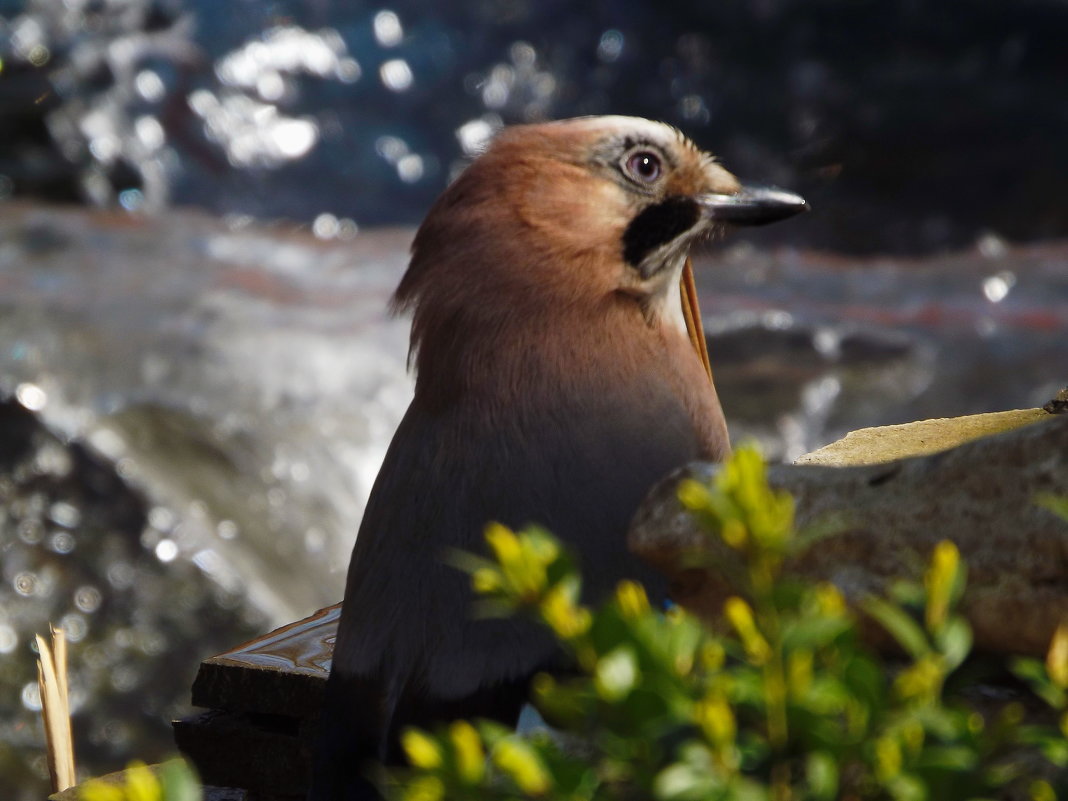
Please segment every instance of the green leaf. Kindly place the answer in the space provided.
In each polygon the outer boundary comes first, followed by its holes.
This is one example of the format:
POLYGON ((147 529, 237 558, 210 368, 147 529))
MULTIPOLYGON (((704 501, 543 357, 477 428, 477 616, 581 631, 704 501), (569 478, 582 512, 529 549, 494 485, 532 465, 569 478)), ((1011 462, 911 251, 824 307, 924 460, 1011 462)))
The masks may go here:
POLYGON ((960 665, 971 651, 972 643, 972 634, 970 626, 963 617, 953 616, 948 619, 943 629, 936 637, 936 642, 945 660, 947 673, 960 665))
POLYGON ((1045 492, 1034 495, 1034 502, 1038 505, 1052 512, 1068 523, 1068 497, 1045 492))
POLYGON ((918 660, 930 653, 930 647, 924 629, 901 608, 875 596, 871 596, 863 602, 863 609, 879 623, 913 659, 918 660))
POLYGON ((965 714, 957 710, 940 705, 933 705, 919 708, 912 711, 911 716, 918 720, 925 729, 944 742, 948 742, 958 739, 967 735, 967 720, 965 714))
POLYGON ((845 665, 840 670, 840 677, 852 693, 864 702, 865 706, 875 711, 880 711, 884 703, 888 682, 887 672, 883 666, 877 663, 867 654, 858 651, 845 656, 845 665))
POLYGON ((813 798, 820 800, 825 799, 829 801, 837 796, 838 791, 839 779, 837 762, 832 755, 824 751, 814 751, 809 754, 806 760, 805 771, 808 788, 813 798))
MULTIPOLYGON (((889 586, 887 593, 891 601, 901 606, 920 609, 925 602, 926 594, 924 587, 917 581, 901 579, 895 579, 889 586)), ((923 564, 917 559, 915 563, 917 575, 923 572, 923 564)))
POLYGON ((202 790, 200 782, 193 768, 184 759, 174 759, 163 763, 160 768, 160 780, 163 792, 162 796, 165 801, 199 801, 202 797, 202 790))
POLYGON ((815 617, 792 620, 783 626, 783 645, 788 650, 802 648, 815 649, 829 644, 847 631, 853 628, 853 623, 849 618, 841 617, 815 617))
POLYGON ((933 746, 927 745, 923 750, 916 763, 918 767, 929 768, 934 768, 961 773, 969 773, 975 769, 980 755, 973 749, 962 745, 952 746, 933 746))
POLYGON ((598 660, 595 673, 595 685, 599 694, 607 700, 612 701, 619 700, 630 693, 639 677, 637 662, 633 651, 630 647, 622 646, 605 655, 598 660))
POLYGON ((1010 661, 1009 666, 1011 671, 1020 678, 1030 683, 1037 681, 1047 681, 1044 663, 1032 658, 1020 657, 1010 661))
POLYGON ((679 799, 694 797, 697 791, 704 790, 701 786, 701 773, 692 766, 680 763, 673 763, 658 773, 654 781, 653 788, 655 797, 664 801, 675 801, 679 799))
POLYGON ((843 711, 854 698, 845 685, 839 679, 829 676, 819 675, 813 681, 808 691, 799 701, 808 710, 817 715, 826 716, 833 716, 843 711))
MULTIPOLYGON (((928 794, 924 782, 917 777, 907 774, 901 774, 888 781, 887 787, 892 797, 897 801, 928 801, 928 794)), ((940 801, 935 798, 930 801, 940 801)))
POLYGON ((582 679, 570 680, 558 680, 546 674, 539 674, 532 682, 532 690, 531 699, 535 707, 545 721, 553 726, 569 728, 577 727, 592 715, 597 705, 597 699, 582 679))
POLYGON ((852 515, 848 512, 835 511, 823 513, 813 521, 809 523, 801 530, 795 533, 792 551, 793 555, 799 555, 805 552, 815 545, 823 541, 847 532, 852 526, 852 515))
POLYGON ((498 566, 497 561, 460 549, 449 548, 444 552, 442 559, 444 563, 469 574, 472 574, 479 570, 487 567, 494 568, 498 566))
POLYGON ((713 778, 708 771, 699 769, 690 764, 673 763, 658 773, 653 783, 654 797, 660 801, 699 801, 715 796, 722 785, 713 778))
POLYGON ((498 742, 507 738, 514 734, 514 729, 506 727, 495 721, 487 719, 479 719, 476 727, 480 735, 488 746, 493 746, 498 742))
POLYGON ((1044 663, 1029 658, 1018 658, 1010 662, 1010 670, 1016 675, 1027 682, 1033 691, 1051 707, 1055 709, 1063 709, 1068 701, 1065 691, 1053 683, 1048 676, 1044 663))
POLYGON ((1050 737, 1038 743, 1044 756, 1053 764, 1063 769, 1068 766, 1068 742, 1060 737, 1050 737))
POLYGON ((606 653, 624 643, 632 643, 635 639, 635 631, 630 623, 622 618, 618 611, 610 606, 606 606, 596 615, 589 632, 590 639, 599 652, 606 653))
POLYGON ((671 705, 671 693, 663 692, 645 683, 639 683, 626 699, 625 710, 632 719, 640 724, 644 722, 647 727, 660 727, 663 720, 670 726, 677 726, 678 719, 681 715, 677 708, 679 704, 671 705))

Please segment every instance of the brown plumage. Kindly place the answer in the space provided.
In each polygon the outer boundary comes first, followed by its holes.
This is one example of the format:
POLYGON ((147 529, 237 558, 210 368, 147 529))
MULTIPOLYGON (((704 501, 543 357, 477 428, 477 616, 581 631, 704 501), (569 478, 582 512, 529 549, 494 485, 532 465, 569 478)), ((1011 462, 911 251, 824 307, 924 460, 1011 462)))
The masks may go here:
POLYGON ((514 723, 530 676, 557 663, 558 655, 548 636, 522 620, 472 620, 468 578, 443 560, 450 549, 480 550, 483 527, 491 519, 515 527, 538 522, 566 541, 581 558, 587 599, 599 600, 624 576, 641 579, 655 596, 664 596, 663 580, 629 554, 623 541, 628 523, 647 488, 673 468, 695 458, 721 460, 729 451, 727 429, 714 387, 687 333, 688 305, 679 288, 691 241, 730 222, 744 224, 778 219, 805 208, 803 200, 787 193, 745 191, 731 174, 669 126, 633 118, 599 117, 507 129, 437 200, 415 238, 410 266, 395 295, 395 306, 413 313, 411 345, 416 377, 415 397, 391 444, 370 498, 353 553, 323 717, 313 799, 373 798, 373 789, 359 775, 366 758, 395 759, 397 735, 403 726, 479 714, 514 723))

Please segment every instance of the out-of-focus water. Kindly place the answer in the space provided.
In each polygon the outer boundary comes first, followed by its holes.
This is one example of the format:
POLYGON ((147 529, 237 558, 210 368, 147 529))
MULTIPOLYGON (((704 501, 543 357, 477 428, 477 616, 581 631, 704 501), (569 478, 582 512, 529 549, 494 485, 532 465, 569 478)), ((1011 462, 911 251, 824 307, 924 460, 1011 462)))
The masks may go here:
POLYGON ((716 379, 735 442, 749 435, 761 441, 768 457, 789 461, 856 428, 1044 405, 1068 380, 1068 246, 1063 242, 1012 249, 990 238, 974 250, 921 259, 877 257, 857 259, 810 251, 757 251, 745 245, 727 248, 713 263, 699 263, 698 281, 716 379))
POLYGON ((177 202, 229 213, 313 221, 321 232, 348 232, 355 226, 417 222, 456 169, 502 124, 596 113, 637 114, 676 123, 745 179, 787 186, 804 194, 821 213, 792 228, 748 233, 753 239, 852 251, 910 253, 971 245, 989 230, 1013 241, 1068 234, 1061 176, 1068 173, 1068 122, 1062 112, 1068 65, 1062 50, 1068 10, 1059 0, 936 3, 774 0, 741 3, 503 0, 463 0, 431 6, 421 0, 376 4, 298 0, 32 0, 0 1, 0 192, 152 210, 177 202))
MULTIPOLYGON (((0 403, 0 508, 0 777, 0 792, 12 799, 42 799, 47 793, 47 769, 39 718, 40 701, 32 642, 34 633, 47 633, 49 621, 62 626, 70 643, 70 696, 77 756, 82 775, 120 767, 131 757, 157 759, 171 751, 167 721, 184 712, 200 649, 219 651, 265 626, 265 615, 249 603, 244 582, 232 577, 236 567, 224 563, 207 547, 188 553, 190 516, 162 505, 128 482, 117 465, 84 446, 56 436, 18 401, 0 403)), ((30 385, 24 385, 21 400, 34 406, 39 399, 30 385)))
POLYGON ((19 801, 44 795, 43 737, 36 721, 32 634, 59 620, 69 629, 77 745, 82 770, 97 774, 172 750, 166 719, 182 712, 198 660, 339 598, 347 555, 377 466, 411 391, 404 363, 408 323, 387 318, 385 303, 404 267, 411 230, 374 230, 381 223, 416 223, 453 173, 503 124, 592 113, 640 114, 676 123, 743 178, 799 189, 815 212, 728 244, 697 264, 715 374, 734 438, 756 437, 772 458, 791 458, 859 426, 1041 404, 1068 380, 1068 251, 1063 244, 1009 244, 1068 234, 1062 178, 1068 171, 1063 93, 1068 77, 1062 39, 1068 8, 1055 0, 988 4, 774 0, 746 3, 571 4, 530 0, 465 0, 435 8, 410 0, 381 5, 288 0, 0 0, 0 199, 44 198, 115 209, 97 213, 5 202, 0 211, 0 794, 19 801), (288 217, 304 229, 258 222, 288 217), (878 254, 937 254, 911 260, 878 254))
POLYGON ((165 220, 139 222, 124 216, 8 206, 0 221, 0 432, 14 441, 0 463, 0 650, 0 727, 0 789, 8 798, 41 797, 43 740, 36 721, 32 637, 52 620, 72 626, 71 666, 79 763, 94 774, 119 767, 130 757, 155 758, 173 749, 168 721, 186 708, 195 667, 205 657, 339 599, 343 571, 370 483, 411 391, 405 367, 406 323, 386 317, 386 301, 405 263, 410 232, 366 234, 352 246, 255 228, 235 229, 205 216, 173 211, 165 220))

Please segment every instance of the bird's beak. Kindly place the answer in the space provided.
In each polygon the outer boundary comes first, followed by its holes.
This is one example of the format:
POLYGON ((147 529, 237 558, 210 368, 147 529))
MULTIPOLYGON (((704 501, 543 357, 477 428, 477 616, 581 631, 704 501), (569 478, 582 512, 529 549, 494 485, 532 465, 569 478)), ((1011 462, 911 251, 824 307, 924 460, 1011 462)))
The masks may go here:
POLYGON ((809 209, 807 202, 797 194, 780 189, 744 186, 737 194, 708 194, 697 196, 697 200, 707 218, 714 221, 746 226, 761 225, 789 218, 809 209))

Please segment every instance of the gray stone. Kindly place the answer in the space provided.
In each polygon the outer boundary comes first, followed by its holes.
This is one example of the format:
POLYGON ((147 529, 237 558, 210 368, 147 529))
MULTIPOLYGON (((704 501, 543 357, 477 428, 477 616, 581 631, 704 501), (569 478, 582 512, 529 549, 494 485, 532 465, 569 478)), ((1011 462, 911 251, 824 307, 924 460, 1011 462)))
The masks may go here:
MULTIPOLYGON (((833 581, 852 602, 882 591, 893 578, 919 578, 933 545, 946 538, 957 544, 968 567, 968 586, 962 607, 974 630, 977 648, 999 652, 1043 655, 1055 627, 1068 617, 1068 523, 1035 502, 1040 492, 1068 496, 1068 417, 1047 415, 1047 419, 1004 433, 975 440, 946 451, 879 464, 844 467, 779 465, 768 468, 771 485, 792 492, 797 502, 797 525, 830 524, 837 532, 788 561, 787 570, 811 579, 833 581)), ((677 500, 676 487, 683 476, 709 480, 718 467, 697 462, 654 489, 631 527, 629 547, 671 576, 674 599, 709 620, 717 618, 730 589, 715 569, 693 566, 714 564, 727 556, 726 547, 699 529, 677 500)))

